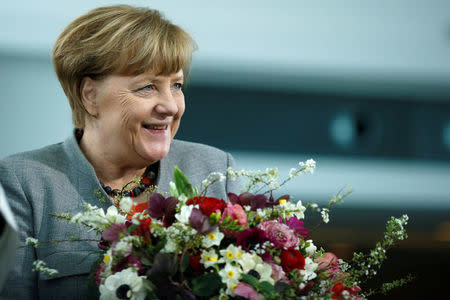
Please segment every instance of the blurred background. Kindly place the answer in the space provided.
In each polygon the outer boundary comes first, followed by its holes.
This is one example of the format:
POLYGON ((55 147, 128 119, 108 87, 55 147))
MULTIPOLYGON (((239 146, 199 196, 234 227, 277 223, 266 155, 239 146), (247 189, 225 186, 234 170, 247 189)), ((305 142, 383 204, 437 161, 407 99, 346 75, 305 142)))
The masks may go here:
POLYGON ((310 232, 317 244, 349 260, 353 251, 372 247, 383 235, 385 221, 391 216, 410 215, 409 238, 394 248, 377 281, 384 282, 410 274, 416 277, 415 281, 387 297, 377 295, 375 299, 415 299, 450 295, 447 288, 450 259, 450 4, 449 0, 345 1, 210 1, 96 1, 16 0, 2 3, 0 13, 0 134, 1 138, 0 157, 62 141, 72 132, 72 125, 69 105, 53 71, 50 53, 57 36, 72 19, 97 6, 120 3, 149 6, 163 12, 168 19, 186 29, 200 45, 195 55, 189 85, 185 91, 187 108, 177 138, 209 144, 231 152, 239 168, 254 169, 277 167, 283 176, 299 162, 313 157, 317 162, 317 172, 287 185, 284 190, 304 202, 314 201, 322 205, 348 183, 355 192, 330 214, 330 223, 310 232))

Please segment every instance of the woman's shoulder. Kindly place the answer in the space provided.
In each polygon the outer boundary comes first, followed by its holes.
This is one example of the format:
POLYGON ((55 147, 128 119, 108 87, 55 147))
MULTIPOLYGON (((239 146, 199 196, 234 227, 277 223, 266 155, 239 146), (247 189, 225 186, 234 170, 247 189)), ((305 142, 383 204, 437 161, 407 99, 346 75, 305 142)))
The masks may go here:
POLYGON ((192 156, 203 156, 201 157, 209 156, 226 158, 227 154, 226 152, 215 147, 209 145, 181 140, 174 139, 172 142, 170 152, 173 152, 170 154, 178 154, 176 155, 182 154, 192 156))
POLYGON ((37 166, 42 167, 44 166, 53 167, 61 166, 64 160, 63 142, 55 144, 49 145, 35 150, 27 151, 18 153, 8 156, 0 161, 0 164, 6 167, 9 167, 13 169, 22 169, 32 168, 37 166))

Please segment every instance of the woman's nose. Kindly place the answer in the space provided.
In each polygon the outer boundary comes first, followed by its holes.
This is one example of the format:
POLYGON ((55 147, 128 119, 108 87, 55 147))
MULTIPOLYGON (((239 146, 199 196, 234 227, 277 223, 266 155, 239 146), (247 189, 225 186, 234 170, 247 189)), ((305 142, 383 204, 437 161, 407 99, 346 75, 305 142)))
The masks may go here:
POLYGON ((166 116, 173 116, 177 114, 179 109, 175 98, 170 91, 161 95, 159 103, 156 105, 155 110, 157 113, 166 116))

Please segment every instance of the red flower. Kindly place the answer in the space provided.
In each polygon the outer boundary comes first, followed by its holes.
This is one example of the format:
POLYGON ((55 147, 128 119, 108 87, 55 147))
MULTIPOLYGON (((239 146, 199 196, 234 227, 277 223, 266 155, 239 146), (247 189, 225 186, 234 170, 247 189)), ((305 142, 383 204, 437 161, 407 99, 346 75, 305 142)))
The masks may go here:
POLYGON ((226 204, 223 200, 211 197, 205 197, 199 196, 201 197, 194 197, 190 199, 187 201, 187 205, 194 205, 198 204, 203 214, 204 214, 209 217, 211 214, 218 211, 223 212, 226 206, 226 204))
POLYGON ((350 296, 356 296, 361 290, 358 285, 351 288, 346 287, 342 284, 344 283, 338 282, 340 283, 337 283, 332 287, 331 292, 333 293, 332 298, 332 299, 337 300, 342 300, 346 299, 342 294, 343 291, 347 291, 350 296))
POLYGON ((149 244, 151 243, 151 232, 150 227, 152 223, 152 222, 151 218, 147 218, 143 220, 133 232, 133 235, 137 235, 143 237, 145 242, 149 244))
POLYGON ((290 250, 283 250, 280 257, 281 259, 281 265, 284 271, 287 273, 295 269, 304 269, 305 265, 305 259, 303 255, 297 250, 293 249, 288 249, 290 250))
POLYGON ((202 263, 200 263, 201 257, 201 255, 190 255, 189 258, 189 265, 190 267, 193 271, 195 276, 198 276, 205 272, 205 269, 202 263))

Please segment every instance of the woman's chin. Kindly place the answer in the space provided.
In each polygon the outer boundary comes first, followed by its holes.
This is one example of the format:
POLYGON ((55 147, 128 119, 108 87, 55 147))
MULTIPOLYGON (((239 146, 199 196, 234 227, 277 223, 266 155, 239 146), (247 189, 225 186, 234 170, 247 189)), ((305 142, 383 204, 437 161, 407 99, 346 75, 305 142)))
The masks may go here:
POLYGON ((141 152, 141 157, 143 157, 147 162, 152 163, 159 161, 165 157, 168 153, 170 149, 170 143, 166 144, 160 145, 153 145, 150 147, 146 147, 140 151, 138 152, 141 152))

